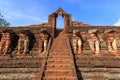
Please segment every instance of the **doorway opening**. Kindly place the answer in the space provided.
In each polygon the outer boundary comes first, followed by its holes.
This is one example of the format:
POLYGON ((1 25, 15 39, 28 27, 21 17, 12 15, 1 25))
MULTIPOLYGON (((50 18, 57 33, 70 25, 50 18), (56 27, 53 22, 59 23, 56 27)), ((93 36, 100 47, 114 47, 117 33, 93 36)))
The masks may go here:
POLYGON ((64 18, 62 16, 58 16, 57 19, 56 28, 61 30, 64 29, 64 18))

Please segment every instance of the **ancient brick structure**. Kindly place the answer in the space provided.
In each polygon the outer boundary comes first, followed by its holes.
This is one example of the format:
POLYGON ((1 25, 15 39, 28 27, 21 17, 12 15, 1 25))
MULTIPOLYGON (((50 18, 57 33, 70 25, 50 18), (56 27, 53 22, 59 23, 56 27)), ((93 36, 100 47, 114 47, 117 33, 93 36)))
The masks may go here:
MULTIPOLYGON (((117 55, 119 56, 117 56, 110 54, 106 54, 107 48, 107 47, 104 42, 103 38, 105 34, 104 33, 105 30, 110 29, 114 30, 118 41, 117 44, 118 49, 119 53, 120 54, 120 27, 116 26, 95 26, 87 24, 81 23, 83 22, 72 21, 72 16, 69 14, 65 13, 63 9, 59 8, 58 10, 48 16, 48 22, 43 23, 38 25, 22 26, 23 27, 18 26, 14 27, 0 27, 0 32, 5 29, 10 29, 13 31, 12 36, 14 40, 15 40, 11 46, 13 46, 12 49, 9 54, 5 55, 6 56, 1 55, 0 58, 1 62, 0 63, 0 80, 120 80, 120 55, 117 55), (19 31, 22 30, 29 30, 30 32, 30 37, 31 41, 30 46, 30 50, 28 54, 24 55, 16 56, 15 54, 17 50, 17 44, 19 36, 19 31), (90 48, 87 41, 89 38, 88 30, 92 30, 90 29, 97 29, 98 31, 98 36, 100 40, 101 51, 101 55, 99 57, 91 53, 90 48), (82 45, 83 55, 75 54, 73 50, 71 41, 73 34, 73 30, 79 30, 82 38, 83 46, 82 45), (46 30, 52 35, 49 40, 46 54, 41 55, 38 51, 39 47, 40 33, 41 29, 45 29, 46 30), (58 16, 62 16, 64 20, 64 29, 57 29, 56 23, 56 19, 58 16)), ((0 39, 2 35, 0 33, 0 39)))

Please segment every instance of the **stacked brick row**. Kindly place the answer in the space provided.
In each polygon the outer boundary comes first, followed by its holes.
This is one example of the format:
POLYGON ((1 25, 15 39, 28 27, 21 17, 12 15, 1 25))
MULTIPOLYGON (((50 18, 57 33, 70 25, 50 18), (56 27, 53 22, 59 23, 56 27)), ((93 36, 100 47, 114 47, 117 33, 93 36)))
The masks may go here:
POLYGON ((39 57, 38 59, 37 55, 32 56, 28 55, 21 57, 19 56, 18 58, 17 56, 13 58, 8 56, 4 56, 0 57, 0 62, 1 60, 0 65, 0 80, 37 80, 37 76, 41 68, 42 63, 43 59, 43 57, 39 57))
POLYGON ((93 80, 120 80, 120 56, 114 57, 116 56, 108 55, 102 55, 99 57, 97 57, 93 55, 89 54, 86 54, 82 56, 76 55, 75 59, 76 57, 77 72, 78 75, 80 80, 81 79, 88 80, 88 79, 93 80))

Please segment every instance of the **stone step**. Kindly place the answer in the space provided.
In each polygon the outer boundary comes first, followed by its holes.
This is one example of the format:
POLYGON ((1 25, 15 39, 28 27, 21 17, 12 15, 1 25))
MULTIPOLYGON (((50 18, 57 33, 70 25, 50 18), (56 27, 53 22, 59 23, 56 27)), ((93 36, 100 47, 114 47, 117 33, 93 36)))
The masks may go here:
POLYGON ((64 58, 71 59, 71 57, 67 56, 60 55, 60 56, 55 55, 53 58, 51 54, 49 57, 49 59, 57 59, 55 58, 63 59, 64 58))
POLYGON ((52 58, 71 58, 70 55, 71 54, 63 55, 65 54, 58 55, 60 54, 51 54, 47 57, 52 58))
POLYGON ((53 61, 55 62, 47 63, 47 65, 59 65, 57 66, 64 65, 70 65, 71 63, 70 62, 68 63, 63 64, 64 61, 61 62, 61 61, 56 64, 53 64, 57 61, 53 61))
POLYGON ((65 57, 63 56, 67 57, 71 55, 68 53, 51 53, 50 52, 49 57, 54 57, 54 56, 56 57, 59 56, 57 57, 61 56, 65 57))
POLYGON ((69 45, 65 43, 66 44, 56 43, 58 44, 54 44, 50 47, 53 48, 58 48, 56 49, 61 48, 63 49, 64 47, 66 49, 69 45))
MULTIPOLYGON (((105 53, 107 52, 107 48, 106 50, 101 50, 100 52, 101 56, 104 56, 102 57, 107 56, 114 56, 113 53, 109 54, 105 53)), ((87 54, 92 55, 92 53, 90 49, 83 48, 83 54, 87 54)), ((120 50, 118 51, 120 52, 120 50)), ((120 53, 119 54, 120 57, 120 53)))
POLYGON ((82 67, 107 67, 110 68, 108 67, 115 68, 120 68, 120 61, 78 61, 80 62, 76 62, 77 66, 82 67))
POLYGON ((88 72, 90 73, 86 72, 80 72, 82 73, 82 77, 83 79, 87 79, 98 80, 98 79, 103 80, 120 80, 120 73, 112 73, 98 72, 88 72))
POLYGON ((88 55, 90 56, 86 56, 82 55, 84 56, 80 56, 78 57, 77 55, 76 60, 79 61, 97 61, 95 60, 100 61, 120 61, 120 57, 110 56, 106 56, 98 57, 94 56, 90 55, 92 56, 88 55))
POLYGON ((67 49, 51 49, 50 52, 53 53, 69 53, 71 51, 67 49))
POLYGON ((4 74, 8 73, 6 74, 11 73, 22 73, 20 74, 25 73, 38 73, 40 70, 40 68, 0 68, 0 74, 6 73, 4 74))
MULTIPOLYGON (((32 58, 37 59, 42 59, 43 57, 42 56, 38 57, 38 52, 39 51, 33 51, 29 52, 34 54, 31 54, 21 55, 22 59, 34 59, 32 58), (37 54, 35 54, 36 52, 37 54)), ((4 55, 0 55, 0 60, 5 59, 11 59, 9 60, 14 59, 20 59, 19 56, 15 55, 14 54, 12 58, 9 54, 6 55, 2 56, 4 55)))
POLYGON ((0 62, 0 67, 3 68, 36 68, 41 66, 43 64, 39 62, 2 62, 1 64, 0 62))
POLYGON ((71 50, 67 50, 63 49, 65 50, 56 49, 52 50, 51 48, 50 52, 51 54, 54 53, 60 53, 58 54, 62 53, 60 54, 65 53, 69 53, 70 55, 71 50))
POLYGON ((62 46, 60 47, 67 46, 69 45, 66 43, 56 43, 58 42, 54 43, 53 42, 52 47, 56 47, 55 46, 58 47, 59 47, 62 46), (56 45, 57 45, 57 46, 56 46, 56 45))
POLYGON ((47 70, 53 70, 54 68, 54 71, 59 70, 71 70, 71 67, 66 67, 68 68, 64 67, 58 67, 60 66, 56 67, 52 68, 54 67, 46 67, 47 70))
POLYGON ((58 41, 54 41, 53 46, 55 44, 62 45, 60 44, 64 45, 68 45, 66 43, 68 42, 64 41, 60 42, 58 41))
POLYGON ((11 62, 18 61, 39 61, 43 60, 43 57, 41 56, 38 58, 37 56, 39 55, 35 56, 16 56, 12 57, 6 56, 2 56, 0 57, 0 61, 6 61, 10 62, 13 61, 11 62))
POLYGON ((79 71, 84 72, 97 72, 101 73, 99 72, 110 73, 120 73, 120 68, 103 68, 105 67, 99 68, 87 68, 89 67, 83 68, 79 67, 79 71))
POLYGON ((53 51, 54 53, 57 52, 63 53, 64 52, 70 52, 70 50, 68 49, 57 49, 53 48, 49 51, 52 53, 53 51))
POLYGON ((66 48, 63 49, 58 47, 59 48, 51 48, 50 52, 51 51, 61 51, 59 50, 64 51, 72 51, 70 49, 66 48))
POLYGON ((56 45, 58 46, 55 46, 54 45, 50 48, 61 49, 67 49, 69 47, 65 45, 60 46, 56 45))
POLYGON ((76 58, 77 62, 84 61, 120 61, 120 59, 118 58, 106 58, 100 57, 102 58, 81 58, 77 59, 76 58))
POLYGON ((70 56, 70 53, 66 52, 60 52, 62 53, 58 52, 50 52, 50 54, 48 55, 55 56, 53 55, 62 56, 60 55, 70 56))
POLYGON ((63 64, 70 63, 70 61, 47 61, 47 63, 52 64, 63 64))
POLYGON ((49 59, 48 57, 48 60, 52 60, 53 61, 57 60, 58 62, 58 60, 61 61, 67 60, 71 61, 71 59, 69 58, 57 58, 49 59))
POLYGON ((50 76, 45 76, 43 80, 77 80, 75 78, 67 76, 52 76, 48 77, 50 76))
POLYGON ((57 43, 55 44, 54 44, 50 47, 55 48, 63 48, 61 49, 66 48, 64 49, 68 48, 69 44, 67 43, 57 43))
POLYGON ((39 74, 35 73, 28 73, 30 74, 22 73, 23 74, 19 73, 17 74, 13 73, 11 74, 0 74, 0 80, 37 80, 37 75, 39 74))
POLYGON ((60 68, 65 67, 63 68, 67 67, 65 68, 71 67, 71 64, 66 63, 68 64, 50 64, 48 63, 46 67, 49 68, 60 68))
POLYGON ((59 36, 53 40, 57 41, 61 41, 59 42, 65 41, 63 40, 68 38, 65 38, 64 34, 61 34, 63 35, 59 35, 59 36))
POLYGON ((71 62, 71 60, 65 60, 67 59, 63 60, 64 59, 60 60, 47 60, 48 63, 48 61, 51 62, 58 62, 56 61, 61 62, 71 62))
POLYGON ((60 52, 58 51, 63 52, 70 52, 72 50, 66 49, 62 49, 60 48, 56 49, 58 48, 53 48, 49 51, 54 52, 60 52))
POLYGON ((47 69, 49 70, 45 70, 45 76, 60 76, 58 77, 63 76, 67 76, 71 77, 72 75, 72 74, 71 70, 61 70, 57 69, 59 70, 53 70, 55 69, 51 70, 47 69))
POLYGON ((58 54, 56 55, 52 54, 47 57, 52 58, 71 58, 70 55, 62 54, 58 54))
POLYGON ((66 57, 66 59, 62 58, 55 58, 53 59, 48 59, 48 61, 52 61, 57 62, 58 61, 60 62, 69 61, 70 63, 71 59, 67 59, 66 57))

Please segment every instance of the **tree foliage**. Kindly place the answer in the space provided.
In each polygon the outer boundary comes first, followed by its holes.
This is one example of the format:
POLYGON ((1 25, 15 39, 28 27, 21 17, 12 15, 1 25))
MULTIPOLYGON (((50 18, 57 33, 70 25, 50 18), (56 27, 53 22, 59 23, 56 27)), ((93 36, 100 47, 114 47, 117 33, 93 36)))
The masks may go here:
POLYGON ((0 13, 0 27, 3 27, 11 25, 10 24, 10 23, 5 20, 3 15, 0 13))

